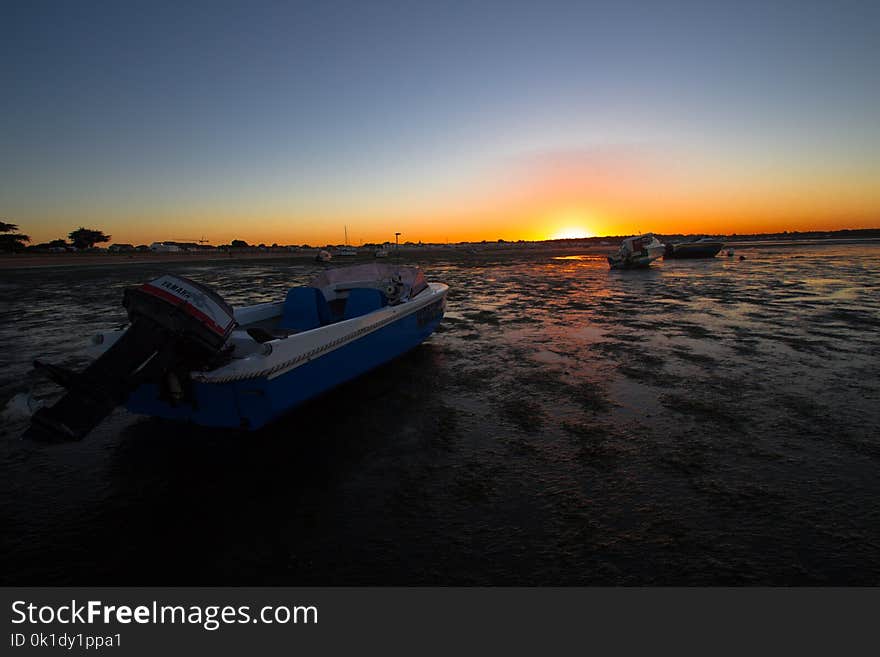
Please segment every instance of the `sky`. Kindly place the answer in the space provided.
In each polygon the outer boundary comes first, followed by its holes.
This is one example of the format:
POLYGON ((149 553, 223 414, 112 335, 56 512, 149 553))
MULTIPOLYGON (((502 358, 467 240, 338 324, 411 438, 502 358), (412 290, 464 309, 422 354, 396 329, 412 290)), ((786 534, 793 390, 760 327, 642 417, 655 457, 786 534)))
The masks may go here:
POLYGON ((17 225, 36 242, 60 238, 79 226, 100 229, 122 243, 208 238, 214 245, 241 238, 252 243, 319 244, 349 242, 416 241, 508 240, 637 233, 744 233, 880 227, 880 3, 876 2, 466 2, 215 2, 31 2, 2 5, 0 31, 0 220, 17 225))

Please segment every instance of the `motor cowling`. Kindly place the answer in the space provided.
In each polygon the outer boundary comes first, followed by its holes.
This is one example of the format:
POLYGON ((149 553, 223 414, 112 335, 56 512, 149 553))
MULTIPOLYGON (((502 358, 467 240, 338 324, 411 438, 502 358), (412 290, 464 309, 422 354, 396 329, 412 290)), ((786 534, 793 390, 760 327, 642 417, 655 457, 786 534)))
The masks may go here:
POLYGON ((187 342, 189 347, 196 352, 202 352, 209 356, 215 354, 225 343, 235 324, 234 311, 217 293, 207 286, 183 277, 171 275, 164 275, 139 287, 127 288, 124 292, 123 304, 133 325, 139 319, 147 319, 157 324, 176 337, 187 342))
POLYGON ((124 290, 123 303, 131 323, 122 336, 105 352, 82 372, 78 373, 56 365, 35 361, 34 366, 47 372, 55 382, 67 389, 65 396, 50 408, 40 410, 33 416, 27 437, 75 440, 84 437, 118 405, 123 404, 134 389, 146 382, 156 383, 168 393, 170 402, 180 401, 181 382, 188 383, 190 371, 211 367, 219 361, 222 349, 235 325, 233 309, 209 287, 183 277, 167 274, 152 281, 124 290))

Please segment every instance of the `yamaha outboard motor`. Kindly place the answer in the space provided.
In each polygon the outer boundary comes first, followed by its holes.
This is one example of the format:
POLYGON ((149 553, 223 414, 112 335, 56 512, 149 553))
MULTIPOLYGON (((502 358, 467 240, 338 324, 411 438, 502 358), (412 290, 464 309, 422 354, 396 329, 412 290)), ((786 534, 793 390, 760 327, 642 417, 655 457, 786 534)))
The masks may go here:
POLYGON ((180 276, 164 275, 143 285, 125 290, 123 299, 131 324, 118 340, 83 372, 77 373, 61 367, 35 361, 35 367, 45 370, 55 382, 67 389, 67 394, 52 407, 39 410, 32 418, 31 426, 25 435, 34 438, 77 440, 83 438, 118 405, 123 404, 134 389, 145 382, 154 382, 171 397, 178 397, 190 371, 205 368, 218 361, 222 348, 235 324, 232 308, 210 288, 180 276))

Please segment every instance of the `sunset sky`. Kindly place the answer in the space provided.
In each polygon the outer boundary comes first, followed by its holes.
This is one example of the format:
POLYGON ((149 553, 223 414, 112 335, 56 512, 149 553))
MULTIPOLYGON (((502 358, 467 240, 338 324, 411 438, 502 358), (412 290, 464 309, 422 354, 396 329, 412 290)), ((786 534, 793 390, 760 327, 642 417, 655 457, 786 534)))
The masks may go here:
POLYGON ((2 17, 2 108, 0 116, 0 220, 16 224, 36 242, 60 238, 80 225, 101 229, 119 242, 139 243, 207 237, 214 245, 238 238, 254 243, 340 243, 347 225, 350 242, 409 240, 537 239, 642 232, 739 233, 880 226, 880 2, 615 2, 336 2, 290 3, 28 2, 4 6, 2 17))

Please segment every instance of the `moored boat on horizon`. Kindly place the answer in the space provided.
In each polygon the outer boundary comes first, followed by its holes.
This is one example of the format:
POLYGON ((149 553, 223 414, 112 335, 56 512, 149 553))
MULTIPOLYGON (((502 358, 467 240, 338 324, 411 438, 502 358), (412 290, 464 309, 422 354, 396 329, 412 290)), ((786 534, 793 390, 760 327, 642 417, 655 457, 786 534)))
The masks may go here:
POLYGON ((664 259, 681 259, 704 258, 711 258, 716 256, 721 251, 724 246, 724 242, 711 238, 705 237, 693 241, 674 243, 667 243, 665 247, 664 259))
POLYGON ((427 282, 418 267, 373 263, 324 271, 313 278, 308 285, 290 288, 283 300, 234 309, 210 288, 185 278, 168 274, 125 292, 124 301, 131 323, 123 329, 98 335, 93 342, 97 358, 81 373, 38 361, 34 363, 69 392, 52 407, 38 410, 33 417, 29 435, 66 439, 81 439, 119 404, 136 413, 192 422, 204 426, 258 429, 303 402, 387 362, 419 345, 436 329, 444 314, 448 288, 444 283, 427 282))
POLYGON ((647 267, 655 260, 663 255, 665 247, 652 233, 642 234, 624 239, 616 253, 608 257, 609 266, 613 269, 630 269, 647 267))

